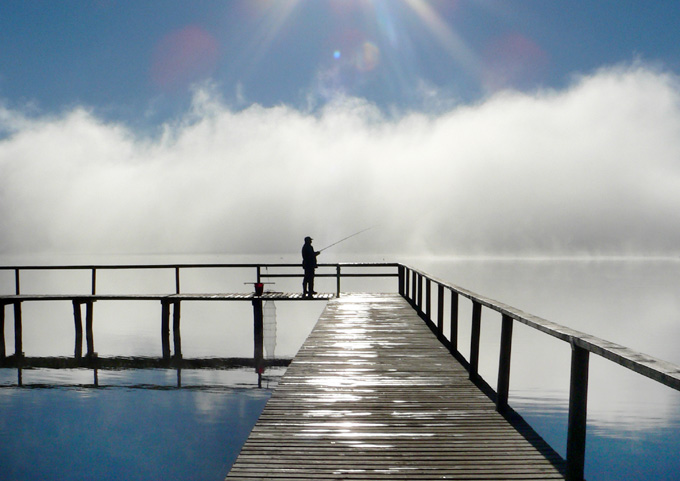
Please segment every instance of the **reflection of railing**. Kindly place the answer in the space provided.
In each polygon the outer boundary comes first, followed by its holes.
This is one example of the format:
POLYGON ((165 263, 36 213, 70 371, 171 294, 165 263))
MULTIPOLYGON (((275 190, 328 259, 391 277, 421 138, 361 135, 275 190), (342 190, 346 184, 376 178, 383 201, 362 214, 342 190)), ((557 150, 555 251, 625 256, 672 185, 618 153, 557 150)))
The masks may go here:
POLYGON ((589 355, 593 353, 676 390, 680 390, 680 366, 666 362, 599 338, 554 323, 430 276, 423 272, 404 265, 399 265, 399 291, 415 308, 454 355, 467 367, 471 378, 488 388, 488 384, 480 378, 478 370, 479 362, 482 306, 502 314, 498 376, 495 397, 498 412, 508 411, 508 402, 513 321, 517 321, 558 339, 570 343, 572 350, 567 443, 567 480, 582 480, 584 475, 589 355), (458 350, 458 313, 459 295, 468 298, 472 303, 471 335, 469 359, 465 360, 458 350), (447 336, 444 332, 445 297, 450 297, 450 331, 447 336), (437 304, 435 320, 432 306, 433 298, 437 304))

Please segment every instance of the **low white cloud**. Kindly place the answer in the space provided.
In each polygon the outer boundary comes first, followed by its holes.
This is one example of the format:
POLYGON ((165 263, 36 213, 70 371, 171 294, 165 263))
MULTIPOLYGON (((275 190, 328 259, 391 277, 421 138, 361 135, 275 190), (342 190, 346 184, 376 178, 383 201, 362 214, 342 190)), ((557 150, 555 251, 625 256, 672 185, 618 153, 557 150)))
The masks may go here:
POLYGON ((478 104, 457 106, 442 113, 420 112, 388 117, 361 99, 342 98, 311 114, 285 106, 266 108, 256 105, 235 112, 207 90, 198 90, 194 109, 155 137, 139 136, 126 125, 107 123, 81 107, 57 116, 42 117, 0 108, 0 184, 0 250, 5 253, 56 252, 181 252, 260 253, 297 252, 302 236, 313 235, 320 246, 377 223, 381 227, 341 247, 347 250, 413 254, 426 250, 436 253, 675 253, 680 243, 680 223, 676 220, 680 198, 680 87, 676 76, 640 65, 605 69, 579 79, 563 90, 533 93, 501 92, 478 104))

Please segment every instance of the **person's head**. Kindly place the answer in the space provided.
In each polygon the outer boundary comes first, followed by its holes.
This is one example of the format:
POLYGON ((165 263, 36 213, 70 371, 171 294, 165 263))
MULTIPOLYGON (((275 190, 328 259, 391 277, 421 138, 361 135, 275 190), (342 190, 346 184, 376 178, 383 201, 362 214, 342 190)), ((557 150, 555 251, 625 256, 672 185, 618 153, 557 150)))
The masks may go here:
POLYGON ((306 244, 311 244, 311 243, 313 239, 311 237, 307 236, 304 240, 306 244))

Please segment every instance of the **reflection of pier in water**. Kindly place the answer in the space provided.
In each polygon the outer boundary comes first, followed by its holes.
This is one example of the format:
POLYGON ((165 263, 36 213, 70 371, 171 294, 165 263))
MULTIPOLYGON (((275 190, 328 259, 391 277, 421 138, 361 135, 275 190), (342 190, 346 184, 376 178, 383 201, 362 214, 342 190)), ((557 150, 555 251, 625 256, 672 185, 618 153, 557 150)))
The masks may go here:
POLYGON ((179 387, 182 367, 196 361, 182 358, 179 309, 182 302, 252 302, 254 357, 241 361, 261 374, 269 361, 263 358, 263 301, 270 299, 285 301, 330 301, 326 311, 287 372, 246 445, 230 476, 235 480, 292 476, 296 479, 341 478, 350 473, 352 479, 408 479, 425 460, 431 468, 425 476, 482 479, 515 479, 526 475, 533 479, 584 479, 589 357, 591 353, 671 388, 680 391, 680 367, 605 340, 562 326, 451 284, 404 265, 380 263, 376 264, 322 264, 318 277, 336 278, 336 292, 307 298, 286 293, 194 294, 180 292, 180 269, 255 268, 256 289, 268 278, 302 278, 299 266, 292 264, 230 264, 139 266, 0 267, 15 274, 15 294, 0 295, 0 366, 28 367, 44 361, 23 355, 21 303, 48 300, 73 302, 76 341, 73 359, 57 361, 69 366, 91 367, 95 372, 114 359, 99 359, 94 349, 93 306, 96 301, 154 300, 161 303, 161 357, 152 361, 140 359, 122 362, 147 363, 177 371, 179 387), (518 322, 571 346, 571 374, 554 373, 568 380, 570 389, 566 463, 513 411, 508 402, 513 324, 518 322), (114 269, 174 269, 176 292, 159 295, 103 295, 96 292, 96 272, 114 269), (25 270, 60 270, 86 269, 92 272, 91 293, 70 295, 27 295, 20 292, 20 273, 25 270), (480 339, 483 309, 500 314, 500 350, 495 391, 479 373, 480 339), (364 299, 341 296, 340 281, 347 277, 397 277, 399 296, 364 295, 364 299), (459 298, 467 298, 472 304, 468 359, 459 352, 459 298), (14 354, 6 357, 4 331, 6 305, 14 306, 14 354), (372 418, 369 410, 353 413, 353 400, 363 399, 380 415, 372 418), (82 355, 83 334, 81 305, 86 304, 85 324, 86 354, 82 355), (270 272, 269 270, 297 268, 295 273, 270 272), (398 438, 405 441, 393 452, 385 446, 396 446, 398 438), (333 398, 332 393, 343 393, 345 401, 333 398), (435 410, 448 415, 435 419, 435 410), (317 410, 329 402, 333 408, 317 410), (517 467, 530 466, 530 473, 517 467), (336 337, 346 327, 345 337, 336 337), (449 372, 439 371, 445 363, 449 372), (480 442, 476 451, 469 446, 480 442))
MULTIPOLYGON (((27 369, 85 369, 92 370, 93 379, 92 383, 86 386, 100 387, 99 378, 99 371, 139 370, 144 369, 168 369, 175 370, 177 375, 176 388, 182 388, 182 370, 230 370, 246 368, 257 368, 258 362, 253 358, 176 358, 168 359, 153 357, 86 357, 77 359, 72 357, 44 357, 10 356, 0 361, 0 368, 12 368, 17 370, 17 386, 25 387, 23 380, 23 371, 27 369)), ((258 385, 261 386, 262 376, 269 368, 286 368, 292 360, 283 358, 261 360, 258 372, 258 385)), ((169 386, 151 386, 165 389, 169 386)))

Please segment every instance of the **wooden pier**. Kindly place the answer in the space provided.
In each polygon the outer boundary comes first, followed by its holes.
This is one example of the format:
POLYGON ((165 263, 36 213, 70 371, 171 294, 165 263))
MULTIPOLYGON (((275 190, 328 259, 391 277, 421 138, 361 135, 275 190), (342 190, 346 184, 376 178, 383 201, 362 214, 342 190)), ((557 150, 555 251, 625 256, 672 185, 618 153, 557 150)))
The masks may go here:
MULTIPOLYGON (((263 301, 328 301, 327 309, 277 389, 230 475, 230 479, 489 479, 565 479, 572 481, 584 480, 589 379, 589 359, 592 354, 680 392, 680 366, 519 310, 399 263, 321 263, 316 276, 326 285, 335 280, 335 292, 306 298, 298 294, 260 292, 276 278, 286 283, 303 277, 299 264, 181 264, 155 265, 0 266, 5 284, 14 279, 12 292, 0 293, 0 367, 17 367, 20 386, 22 367, 87 367, 95 370, 121 364, 118 358, 99 359, 94 347, 93 318, 95 301, 155 301, 160 303, 160 358, 153 360, 156 365, 179 370, 183 368, 206 364, 183 358, 180 331, 180 305, 184 302, 250 302, 253 306, 253 359, 217 358, 217 365, 252 365, 259 374, 270 364, 263 357, 263 301), (557 374, 570 386, 566 442, 566 464, 512 409, 509 403, 513 326, 518 323, 571 346, 571 372, 557 374), (22 303, 43 301, 64 301, 73 303, 75 343, 73 359, 49 360, 24 355, 22 341, 22 303), (159 295, 102 293, 97 288, 98 274, 122 270, 166 272, 174 279, 174 289, 166 287, 159 295), (232 294, 220 284, 217 294, 195 293, 180 284, 180 270, 214 270, 233 271, 252 271, 254 292, 232 294), (89 281, 70 294, 22 293, 22 273, 38 271, 65 272, 90 271, 89 281), (495 383, 479 374, 481 324, 496 322, 500 314, 499 364, 495 383), (341 281, 395 278, 398 294, 356 294, 341 290, 341 281), (472 302, 469 338, 459 340, 459 302, 472 302), (13 306, 14 354, 8 355, 5 344, 5 307, 13 306), (470 342, 467 359, 458 349, 459 344, 470 342), (493 312, 495 319, 484 318, 483 311, 493 312), (88 350, 83 357, 83 336, 88 350), (85 305, 85 330, 81 305, 85 305)), ((123 361, 130 366, 148 365, 149 359, 123 361)))
POLYGON ((226 479, 236 481, 261 479, 294 480, 355 479, 368 480, 483 479, 487 480, 564 479, 564 461, 527 425, 514 425, 498 411, 495 404, 470 380, 468 371, 453 358, 408 302, 398 295, 353 294, 331 300, 314 329, 291 364, 267 405, 226 479))

